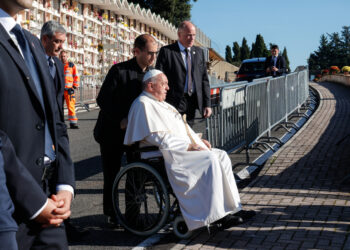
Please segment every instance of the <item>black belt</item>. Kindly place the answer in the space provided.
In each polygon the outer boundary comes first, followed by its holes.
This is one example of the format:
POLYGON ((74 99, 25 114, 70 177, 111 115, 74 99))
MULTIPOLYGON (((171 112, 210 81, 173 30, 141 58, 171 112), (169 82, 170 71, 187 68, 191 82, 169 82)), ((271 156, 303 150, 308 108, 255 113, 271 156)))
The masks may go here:
POLYGON ((42 181, 46 180, 50 180, 52 178, 54 171, 54 161, 53 161, 49 158, 46 156, 44 156, 43 169, 42 181))

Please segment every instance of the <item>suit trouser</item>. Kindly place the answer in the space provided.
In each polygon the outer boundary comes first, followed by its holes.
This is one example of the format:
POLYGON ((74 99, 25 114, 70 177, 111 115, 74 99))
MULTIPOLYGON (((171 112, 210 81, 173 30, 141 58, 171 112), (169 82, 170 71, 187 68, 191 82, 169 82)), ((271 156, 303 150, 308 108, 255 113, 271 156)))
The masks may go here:
POLYGON ((115 178, 119 171, 121 166, 121 160, 125 149, 122 142, 117 142, 113 143, 100 143, 100 148, 102 163, 103 174, 104 178, 103 195, 103 212, 105 215, 115 217, 114 211, 113 207, 112 192, 113 185, 115 178))
POLYGON ((186 110, 179 110, 179 111, 182 115, 185 114, 186 114, 187 118, 187 123, 192 127, 194 123, 195 113, 196 113, 196 109, 198 109, 198 102, 196 93, 195 93, 190 96, 187 94, 184 95, 183 100, 185 102, 186 110))
POLYGON ((68 243, 63 222, 59 227, 55 227, 41 228, 41 225, 31 222, 27 224, 23 223, 19 225, 19 229, 16 236, 18 244, 18 248, 21 250, 29 250, 27 249, 36 250, 63 250, 68 249, 68 243))
POLYGON ((71 125, 72 124, 77 124, 78 119, 76 115, 75 108, 76 101, 75 94, 76 93, 69 95, 67 90, 64 90, 64 96, 68 110, 68 119, 71 125))

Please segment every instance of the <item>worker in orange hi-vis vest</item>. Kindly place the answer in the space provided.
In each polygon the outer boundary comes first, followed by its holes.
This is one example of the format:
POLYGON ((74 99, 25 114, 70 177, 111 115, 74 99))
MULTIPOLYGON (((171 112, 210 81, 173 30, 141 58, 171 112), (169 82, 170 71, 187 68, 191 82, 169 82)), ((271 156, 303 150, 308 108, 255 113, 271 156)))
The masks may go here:
POLYGON ((69 62, 68 61, 67 52, 63 50, 60 54, 60 58, 62 62, 64 65, 65 87, 64 92, 64 98, 65 98, 68 110, 68 119, 70 123, 70 128, 73 129, 78 129, 77 123, 78 121, 75 110, 75 104, 76 102, 74 90, 78 87, 79 87, 79 80, 78 72, 75 65, 73 63, 69 62))

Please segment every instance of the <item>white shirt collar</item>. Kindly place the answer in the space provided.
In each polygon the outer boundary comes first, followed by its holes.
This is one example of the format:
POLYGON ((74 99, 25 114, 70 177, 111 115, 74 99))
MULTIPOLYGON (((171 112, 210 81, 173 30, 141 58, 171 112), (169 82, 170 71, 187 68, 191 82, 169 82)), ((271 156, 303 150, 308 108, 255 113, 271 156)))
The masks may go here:
POLYGON ((49 59, 53 64, 54 66, 55 62, 53 58, 54 57, 48 56, 45 52, 46 60, 47 58, 47 63, 49 63, 49 59))
POLYGON ((185 51, 186 49, 190 49, 192 48, 187 48, 182 45, 179 41, 177 41, 180 49, 180 51, 185 51))
POLYGON ((14 18, 10 16, 10 15, 0 8, 0 22, 7 32, 8 33, 10 34, 10 32, 14 27, 17 24, 14 18))

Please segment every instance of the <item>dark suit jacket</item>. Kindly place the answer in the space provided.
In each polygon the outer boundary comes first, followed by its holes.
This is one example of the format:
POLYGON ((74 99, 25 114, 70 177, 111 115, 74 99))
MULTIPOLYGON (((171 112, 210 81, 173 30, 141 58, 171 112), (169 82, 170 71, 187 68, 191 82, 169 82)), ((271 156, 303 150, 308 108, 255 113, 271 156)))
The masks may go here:
POLYGON ((99 143, 113 143, 117 142, 122 145, 124 137, 125 131, 120 129, 120 123, 122 119, 127 118, 129 110, 133 101, 135 100, 142 91, 142 79, 145 73, 142 70, 138 65, 135 57, 133 59, 114 65, 109 71, 103 83, 97 99, 97 103, 100 107, 100 111, 94 131, 95 140, 99 143))
MULTIPOLYGON (((8 190, 17 210, 22 211, 31 211, 25 214, 28 220, 37 210, 33 209, 31 203, 35 201, 43 206, 45 203, 47 198, 35 181, 33 177, 16 156, 12 143, 4 133, 0 129, 0 179, 6 179, 6 186, 1 185, 0 198, 0 216, 7 216, 2 211, 7 210, 9 213, 11 209, 11 202, 10 197, 6 197, 6 189, 8 190)), ((5 225, 17 228, 17 225, 13 226, 10 218, 0 219, 0 231, 5 225), (5 220, 8 222, 4 224, 5 220)))
MULTIPOLYGON (((278 69, 277 73, 276 71, 276 76, 280 76, 286 73, 286 63, 284 57, 283 57, 280 55, 277 57, 276 66, 278 69)), ((272 56, 270 56, 266 58, 265 65, 265 70, 270 67, 274 66, 274 64, 272 60, 272 56)), ((266 74, 267 76, 271 76, 273 75, 272 72, 266 74)))
MULTIPOLYGON (((170 88, 167 94, 166 101, 174 106, 178 109, 184 96, 184 90, 186 79, 186 67, 183 60, 178 43, 174 43, 161 48, 157 59, 156 68, 164 72, 168 79, 169 88, 170 88)), ((191 47, 192 69, 192 78, 195 84, 196 91, 199 110, 203 115, 203 108, 210 107, 210 87, 207 72, 206 64, 203 50, 196 46, 191 47)))
MULTIPOLYGON (((0 129, 4 131, 12 141, 17 157, 25 166, 35 180, 37 185, 41 187, 42 183, 41 179, 43 171, 43 159, 45 151, 45 134, 44 123, 46 118, 51 133, 56 153, 56 158, 55 175, 49 182, 50 191, 54 193, 56 184, 68 184, 74 187, 74 168, 70 157, 67 130, 66 125, 60 121, 59 113, 57 105, 53 80, 49 72, 44 50, 39 40, 34 36, 24 29, 24 33, 29 43, 34 58, 37 64, 38 73, 41 80, 46 113, 45 115, 34 84, 24 60, 6 31, 0 24, 0 129)), ((31 200, 25 210, 15 214, 32 215, 32 211, 37 211, 42 205, 42 201, 35 200, 31 200)), ((22 185, 20 182, 16 185, 22 185)))
POLYGON ((62 62, 57 57, 53 57, 54 63, 55 61, 56 73, 54 81, 54 85, 56 90, 56 95, 57 103, 60 115, 61 121, 65 122, 64 121, 64 96, 64 89, 65 85, 64 76, 64 66, 62 62))

